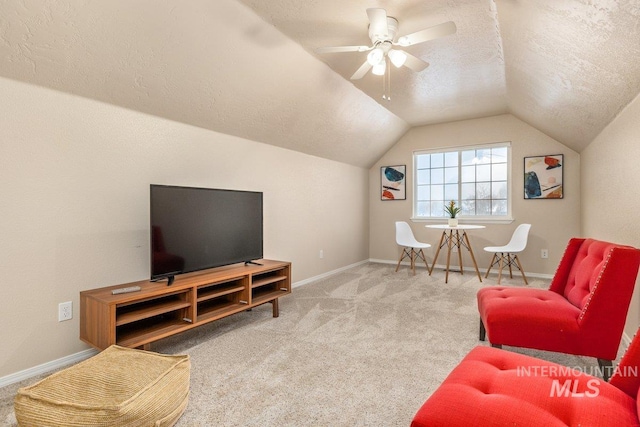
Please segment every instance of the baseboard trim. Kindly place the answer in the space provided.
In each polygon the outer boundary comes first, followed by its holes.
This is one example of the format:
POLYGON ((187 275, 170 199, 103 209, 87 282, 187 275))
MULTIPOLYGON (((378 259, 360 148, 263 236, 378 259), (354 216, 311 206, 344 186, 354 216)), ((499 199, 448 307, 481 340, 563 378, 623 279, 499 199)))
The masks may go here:
POLYGON ((98 351, 94 349, 88 349, 83 351, 32 367, 0 378, 0 388, 31 378, 38 375, 44 374, 69 365, 74 364, 89 358, 98 353, 98 351))
MULTIPOLYGON (((526 272, 524 274, 528 277, 543 279, 552 279, 554 275, 538 273, 526 272)), ((376 259, 370 258, 369 262, 386 264, 390 264, 397 265, 397 261, 391 260, 376 259)), ((420 261, 421 262, 416 262, 416 268, 424 268, 424 262, 420 261)), ((434 268, 444 269, 446 265, 436 264, 434 268)), ((486 274, 486 269, 479 268, 481 275, 486 274)), ((406 266, 410 266, 410 262, 401 262, 401 265, 406 266)), ((498 272, 493 269, 490 275, 493 275, 497 276, 498 272)), ((460 266, 452 265, 451 266, 451 271, 453 271, 460 266)), ((473 271, 471 267, 465 266, 465 271, 473 271)), ((519 274, 519 271, 515 273, 519 274)), ((503 274, 504 276, 504 269, 503 274)))
POLYGON ((315 276, 293 283, 292 286, 294 288, 314 282, 318 280, 326 278, 334 275, 349 269, 365 264, 369 262, 369 260, 365 260, 352 264, 315 276))
MULTIPOLYGON (((370 258, 369 261, 370 262, 374 263, 387 264, 397 265, 398 261, 389 260, 375 259, 370 258)), ((422 260, 418 260, 415 264, 416 269, 426 269, 426 268, 423 261, 422 260)), ((406 261, 402 261, 400 265, 410 267, 410 262, 406 261)), ((436 267, 440 267, 437 264, 436 267)))

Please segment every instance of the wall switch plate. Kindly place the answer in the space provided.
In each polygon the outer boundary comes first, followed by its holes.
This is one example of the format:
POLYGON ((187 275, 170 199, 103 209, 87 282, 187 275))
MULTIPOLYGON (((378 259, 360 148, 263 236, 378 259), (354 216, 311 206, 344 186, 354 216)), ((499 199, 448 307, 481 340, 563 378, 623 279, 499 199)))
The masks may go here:
POLYGON ((322 249, 319 252, 319 258, 322 259, 324 258, 324 253, 322 249))
POLYGON ((548 249, 542 249, 541 252, 541 258, 543 259, 547 259, 548 257, 548 249))
POLYGON ((60 322, 72 319, 73 315, 72 306, 72 301, 67 301, 69 302, 64 302, 59 304, 58 317, 58 321, 60 322))

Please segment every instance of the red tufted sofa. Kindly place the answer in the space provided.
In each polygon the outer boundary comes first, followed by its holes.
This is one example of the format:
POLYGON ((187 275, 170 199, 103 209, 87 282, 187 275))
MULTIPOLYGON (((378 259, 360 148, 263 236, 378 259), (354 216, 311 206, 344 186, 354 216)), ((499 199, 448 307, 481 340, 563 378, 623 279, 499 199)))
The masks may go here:
POLYGON ((634 248, 596 240, 575 238, 570 240, 549 289, 494 286, 483 288, 477 294, 478 307, 480 315, 480 339, 485 340, 485 331, 493 346, 507 345, 587 356, 598 358, 601 367, 610 369, 612 360, 616 358, 640 263, 640 251, 634 248))
POLYGON ((638 409, 640 402, 638 398, 640 363, 640 334, 637 334, 615 371, 609 383, 588 374, 586 369, 573 369, 528 356, 490 347, 477 347, 468 354, 417 412, 410 427, 485 427, 489 426, 548 427, 572 426, 577 427, 620 427, 639 426, 638 409))

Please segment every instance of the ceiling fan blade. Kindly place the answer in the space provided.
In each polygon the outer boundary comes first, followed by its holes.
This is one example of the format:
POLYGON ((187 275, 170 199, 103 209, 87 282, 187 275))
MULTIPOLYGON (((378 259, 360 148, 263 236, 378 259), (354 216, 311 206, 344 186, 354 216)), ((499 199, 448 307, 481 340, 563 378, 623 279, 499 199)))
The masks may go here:
POLYGON ((387 15, 385 10, 380 8, 367 8, 367 13, 370 23, 369 30, 369 34, 372 39, 374 39, 374 35, 378 35, 378 38, 384 38, 388 37, 389 32, 387 20, 387 15))
POLYGON ((372 47, 364 46, 339 46, 335 47, 321 47, 314 50, 318 53, 327 53, 348 52, 364 52, 372 49, 372 47))
POLYGON ((399 38, 397 44, 401 46, 409 46, 424 42, 455 33, 457 29, 455 23, 450 21, 407 35, 399 38))
POLYGON ((363 78, 366 74, 372 67, 366 60, 359 69, 352 75, 350 79, 353 80, 357 80, 363 78))
POLYGON ((407 57, 405 63, 404 61, 404 66, 416 72, 420 72, 427 68, 430 64, 417 57, 406 52, 404 52, 407 57))

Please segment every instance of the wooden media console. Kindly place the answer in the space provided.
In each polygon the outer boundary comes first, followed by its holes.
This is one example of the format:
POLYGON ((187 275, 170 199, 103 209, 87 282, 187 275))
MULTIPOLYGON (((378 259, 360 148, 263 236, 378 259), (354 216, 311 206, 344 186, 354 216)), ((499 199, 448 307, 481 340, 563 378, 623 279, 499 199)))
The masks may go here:
POLYGON ((149 343, 266 303, 273 303, 273 317, 279 317, 278 298, 291 292, 291 263, 271 260, 259 260, 260 265, 235 264, 176 276, 172 286, 167 286, 166 281, 157 282, 143 281, 89 290, 80 292, 80 339, 99 349, 105 349, 113 344, 133 348, 138 347, 149 348, 149 343), (113 290, 140 286, 140 291, 113 294, 113 290))

